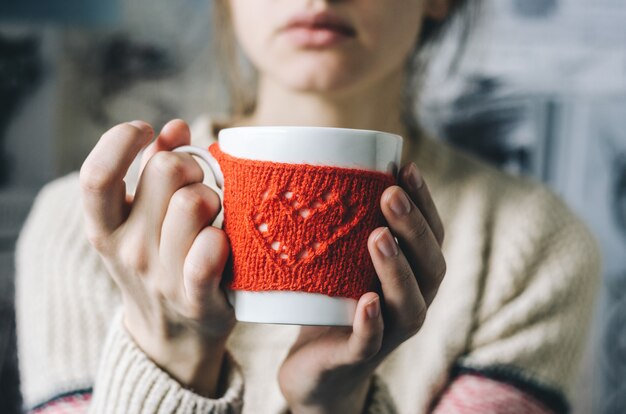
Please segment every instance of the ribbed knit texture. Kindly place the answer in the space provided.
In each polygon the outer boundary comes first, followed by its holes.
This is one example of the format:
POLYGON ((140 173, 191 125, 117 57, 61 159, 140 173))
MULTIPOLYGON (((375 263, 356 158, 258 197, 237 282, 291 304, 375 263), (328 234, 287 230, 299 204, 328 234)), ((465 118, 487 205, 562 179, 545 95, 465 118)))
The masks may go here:
POLYGON ((16 255, 16 318, 18 337, 19 366, 25 403, 31 406, 42 402, 55 395, 92 386, 104 339, 110 323, 113 310, 119 307, 120 299, 117 287, 107 273, 102 262, 85 237, 82 219, 81 202, 77 186, 77 174, 73 174, 56 181, 43 189, 36 200, 18 241, 16 255))
MULTIPOLYGON (((418 414, 427 412, 435 399, 446 388, 453 365, 460 363, 476 372, 509 369, 519 378, 566 396, 577 369, 599 280, 599 253, 593 238, 557 197, 538 184, 505 175, 440 143, 425 138, 406 158, 416 162, 430 189, 447 231, 443 250, 449 269, 420 332, 387 357, 378 370, 380 389, 370 407, 395 406, 400 413, 418 414)), ((32 406, 65 391, 93 386, 97 393, 102 378, 111 378, 106 387, 122 388, 134 363, 122 364, 113 361, 147 361, 138 348, 126 345, 116 325, 105 345, 106 333, 119 302, 119 294, 98 257, 83 235, 77 173, 49 184, 38 197, 19 241, 17 259, 17 321, 22 388, 27 406, 32 406)), ((245 384, 243 413, 279 413, 287 408, 276 382, 278 369, 298 333, 299 327, 238 323, 226 346, 242 370, 245 384)), ((153 365, 136 384, 160 384, 153 392, 167 389, 177 395, 183 388, 153 365)), ((195 144, 204 147, 210 144, 206 130, 201 138, 194 134, 195 144)), ((203 398, 187 391, 186 396, 198 407, 203 398)))
POLYGON ((104 346, 104 352, 100 361, 101 367, 96 378, 93 397, 89 412, 93 414, 160 413, 192 414, 209 413, 241 413, 243 390, 243 378, 240 370, 228 353, 223 366, 227 377, 225 394, 219 399, 203 398, 184 388, 177 383, 168 375, 157 367, 136 345, 125 330, 120 313, 114 320, 104 346), (109 367, 116 367, 112 371, 109 367))
POLYGON ((232 277, 228 287, 234 290, 263 291, 277 290, 301 291, 356 299, 375 288, 376 274, 367 247, 368 235, 377 227, 385 224, 380 207, 380 198, 384 190, 395 183, 394 177, 385 173, 352 169, 301 164, 289 164, 238 158, 222 152, 217 144, 212 144, 209 151, 217 158, 224 176, 224 228, 230 240, 232 255, 232 277))

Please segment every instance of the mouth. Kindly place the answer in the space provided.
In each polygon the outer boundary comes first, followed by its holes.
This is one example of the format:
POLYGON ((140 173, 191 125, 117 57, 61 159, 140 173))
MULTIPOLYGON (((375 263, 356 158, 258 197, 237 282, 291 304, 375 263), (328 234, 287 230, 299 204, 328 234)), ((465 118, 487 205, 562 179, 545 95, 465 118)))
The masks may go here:
POLYGON ((356 37, 356 31, 348 21, 337 15, 326 11, 317 13, 305 12, 297 14, 290 19, 281 31, 288 39, 292 43, 297 47, 306 48, 326 48, 339 45, 356 37))

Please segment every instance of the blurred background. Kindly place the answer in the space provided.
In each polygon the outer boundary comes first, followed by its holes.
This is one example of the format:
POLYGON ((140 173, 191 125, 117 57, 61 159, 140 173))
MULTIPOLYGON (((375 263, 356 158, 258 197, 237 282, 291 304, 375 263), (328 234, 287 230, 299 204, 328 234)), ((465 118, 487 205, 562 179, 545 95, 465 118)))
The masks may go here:
MULTIPOLYGON (((455 25, 446 36, 427 75, 419 110, 423 124, 438 136, 472 152, 511 173, 531 176, 548 184, 588 223, 598 238, 604 253, 603 287, 572 407, 574 413, 626 413, 626 1, 616 0, 485 0, 483 14, 457 70, 451 74, 448 69, 458 43, 460 29, 455 25)), ((15 344, 13 258, 15 240, 38 189, 47 182, 78 168, 103 131, 117 122, 143 118, 159 128, 170 118, 180 117, 191 120, 203 113, 220 111, 221 85, 211 63, 211 0, 111 0, 104 2, 81 0, 0 0, 0 413, 20 412, 20 403, 15 344)))

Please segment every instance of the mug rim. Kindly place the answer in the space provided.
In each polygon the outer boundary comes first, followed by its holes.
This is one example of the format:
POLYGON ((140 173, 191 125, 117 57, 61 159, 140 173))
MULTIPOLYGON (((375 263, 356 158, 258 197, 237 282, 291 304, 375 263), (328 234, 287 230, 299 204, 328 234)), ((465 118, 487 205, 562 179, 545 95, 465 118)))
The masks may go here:
POLYGON ((337 127, 315 126, 285 126, 278 125, 274 126, 240 126, 224 128, 219 131, 218 136, 218 141, 224 134, 224 138, 235 136, 240 132, 249 132, 252 130, 256 130, 262 133, 266 133, 271 132, 275 133, 300 131, 323 132, 333 132, 346 135, 350 135, 354 134, 361 135, 379 135, 401 143, 404 141, 403 137, 397 134, 377 130, 359 129, 337 127))

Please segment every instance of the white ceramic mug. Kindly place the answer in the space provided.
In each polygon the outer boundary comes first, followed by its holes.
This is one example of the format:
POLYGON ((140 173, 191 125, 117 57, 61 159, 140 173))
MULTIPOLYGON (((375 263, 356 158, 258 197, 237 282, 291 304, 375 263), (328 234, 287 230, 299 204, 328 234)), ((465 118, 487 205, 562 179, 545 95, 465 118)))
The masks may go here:
MULTIPOLYGON (((222 152, 238 158, 293 164, 307 164, 365 170, 395 174, 399 166, 402 147, 402 138, 397 135, 375 131, 321 127, 236 127, 221 130, 218 137, 219 146, 222 152)), ((323 294, 292 291, 250 291, 236 290, 227 292, 230 301, 234 308, 237 320, 249 322, 309 325, 327 325, 348 326, 352 325, 357 302, 355 299, 327 296, 323 294)), ((198 156, 208 164, 219 187, 223 187, 224 179, 219 164, 207 150, 191 146, 183 146, 175 150, 198 156)))

